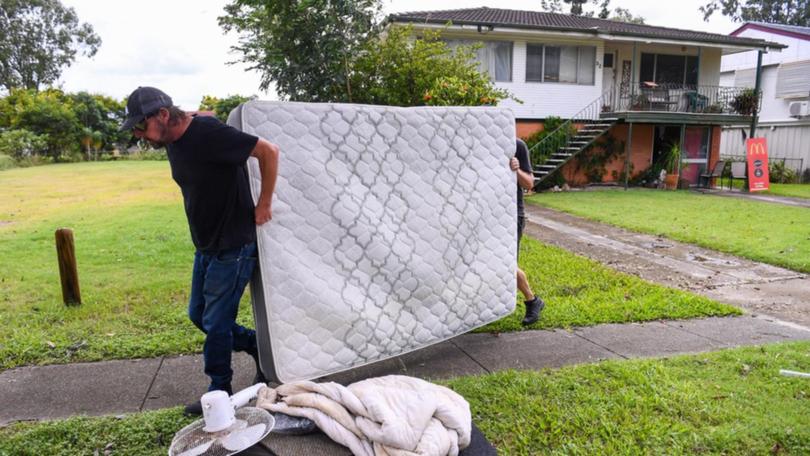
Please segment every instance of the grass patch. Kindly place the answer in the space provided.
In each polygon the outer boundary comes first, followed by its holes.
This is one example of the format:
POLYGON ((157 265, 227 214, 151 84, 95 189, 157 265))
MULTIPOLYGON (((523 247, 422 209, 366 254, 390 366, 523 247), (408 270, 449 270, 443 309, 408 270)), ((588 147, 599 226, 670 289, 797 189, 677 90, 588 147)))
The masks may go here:
POLYGON ((810 272, 810 212, 805 208, 680 191, 674 192, 640 189, 629 190, 547 193, 532 195, 528 201, 583 217, 641 232, 662 236, 751 259, 804 272, 810 272))
MULTIPOLYGON (((791 184, 769 183, 769 191, 760 192, 756 192, 753 194, 763 195, 780 196, 810 199, 810 184, 791 184)), ((733 183, 734 188, 741 189, 743 188, 743 181, 734 180, 733 183)))
MULTIPOLYGON (((8 170, 0 174, 0 254, 3 266, 0 270, 0 321, 4 321, 4 331, 0 331, 0 370, 22 365, 156 356, 200 351, 203 335, 187 320, 186 311, 194 249, 190 241, 180 193, 170 176, 168 162, 144 162, 66 164, 8 170), (54 231, 60 227, 73 227, 83 305, 69 308, 63 306, 54 243, 54 231)), ((252 324, 252 314, 247 297, 242 302, 239 321, 252 324)))
POLYGON ((810 427, 807 422, 810 411, 810 387, 806 379, 779 377, 779 368, 810 371, 810 342, 739 349, 668 359, 615 361, 536 372, 507 371, 491 375, 460 378, 449 382, 450 386, 467 398, 471 405, 475 422, 503 454, 691 454, 745 455, 810 453, 810 427))
POLYGON ((175 433, 194 420, 183 415, 181 407, 127 415, 119 417, 80 417, 41 423, 19 423, 0 429, 0 456, 71 455, 166 455, 172 439, 175 433))
MULTIPOLYGON (((200 352, 204 336, 187 320, 186 311, 194 248, 190 241, 180 193, 171 178, 167 161, 121 161, 56 165, 2 171, 0 179, 0 251, 0 320, 5 324, 0 334, 0 370, 25 365, 158 356, 200 352), (73 227, 83 304, 75 308, 62 305, 53 231, 60 227, 73 227)), ((593 262, 526 239, 521 261, 537 292, 550 302, 536 328, 590 325, 601 323, 734 314, 737 310, 684 292, 651 285, 633 277, 617 274, 593 262)), ((487 327, 486 331, 518 331, 523 311, 521 301, 517 313, 487 327)), ((253 327, 251 310, 247 293, 240 309, 239 322, 253 327)))
MULTIPOLYGON (((533 329, 587 326, 604 323, 619 323, 669 319, 680 319, 741 314, 738 309, 694 294, 650 283, 634 276, 614 271, 592 260, 578 256, 559 248, 546 245, 524 236, 521 245, 520 266, 527 274, 533 291, 548 303, 538 322, 529 327, 533 329)), ((513 314, 483 327, 478 332, 502 332, 519 330, 525 309, 521 296, 518 292, 517 309, 513 314)))
MULTIPOLYGON (((810 404, 810 388, 806 379, 778 376, 779 368, 810 372, 810 342, 753 347, 664 359, 613 361, 541 371, 508 371, 480 376, 458 378, 444 382, 470 401, 474 421, 503 455, 560 454, 585 455, 600 454, 714 454, 718 455, 805 454, 810 453, 810 427, 806 425, 810 404)), ((172 409, 129 415, 122 418, 76 418, 56 422, 16 424, 0 430, 0 455, 63 455, 103 453, 108 444, 115 454, 159 455, 166 453, 173 434, 189 422, 177 407, 172 409)))

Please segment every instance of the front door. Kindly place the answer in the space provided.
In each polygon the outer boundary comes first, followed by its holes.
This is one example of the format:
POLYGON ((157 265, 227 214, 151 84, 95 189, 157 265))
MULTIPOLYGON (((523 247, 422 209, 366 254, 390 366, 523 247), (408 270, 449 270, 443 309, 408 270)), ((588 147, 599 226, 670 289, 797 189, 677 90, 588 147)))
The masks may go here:
POLYGON ((615 87, 618 62, 617 61, 617 54, 615 49, 605 48, 603 59, 602 71, 603 75, 602 87, 603 93, 615 87))

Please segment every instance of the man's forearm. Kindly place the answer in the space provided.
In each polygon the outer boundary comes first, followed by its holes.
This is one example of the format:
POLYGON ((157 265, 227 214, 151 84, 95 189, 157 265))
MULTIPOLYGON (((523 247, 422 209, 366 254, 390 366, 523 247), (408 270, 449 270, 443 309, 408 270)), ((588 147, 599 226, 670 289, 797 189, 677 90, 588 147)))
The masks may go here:
POLYGON ((519 186, 524 189, 528 190, 532 188, 534 183, 532 175, 520 169, 517 170, 517 178, 519 186))
POLYGON ((277 178, 279 158, 280 151, 276 145, 262 139, 260 139, 252 151, 251 155, 257 158, 259 165, 262 181, 261 189, 259 199, 257 206, 263 206, 270 207, 272 204, 272 199, 277 178))

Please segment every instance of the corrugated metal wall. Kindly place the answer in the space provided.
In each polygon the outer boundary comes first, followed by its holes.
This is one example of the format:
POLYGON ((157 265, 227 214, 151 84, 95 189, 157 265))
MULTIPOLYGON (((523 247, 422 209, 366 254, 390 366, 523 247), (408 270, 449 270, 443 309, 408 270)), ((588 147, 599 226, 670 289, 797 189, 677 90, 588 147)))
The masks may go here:
MULTIPOLYGON (((806 168, 810 167, 810 122, 802 122, 795 125, 781 123, 777 124, 771 124, 765 122, 758 124, 757 135, 767 139, 769 158, 777 159, 784 158, 787 166, 795 169, 801 173, 806 168)), ((722 133, 720 154, 722 157, 735 156, 745 156, 745 148, 741 130, 747 135, 750 127, 724 127, 722 133)))

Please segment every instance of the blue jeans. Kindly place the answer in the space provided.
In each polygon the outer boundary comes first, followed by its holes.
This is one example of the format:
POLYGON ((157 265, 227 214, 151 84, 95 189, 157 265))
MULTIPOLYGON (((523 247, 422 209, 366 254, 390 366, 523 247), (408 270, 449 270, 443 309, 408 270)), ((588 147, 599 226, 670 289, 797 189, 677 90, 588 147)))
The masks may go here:
POLYGON ((240 299, 256 265, 257 253, 256 242, 238 248, 224 250, 209 255, 197 251, 195 255, 189 306, 189 319, 206 334, 203 350, 205 372, 211 379, 208 391, 219 390, 231 392, 231 381, 233 372, 231 368, 231 351, 245 351, 255 357, 257 353, 256 338, 255 332, 236 323, 240 299))

